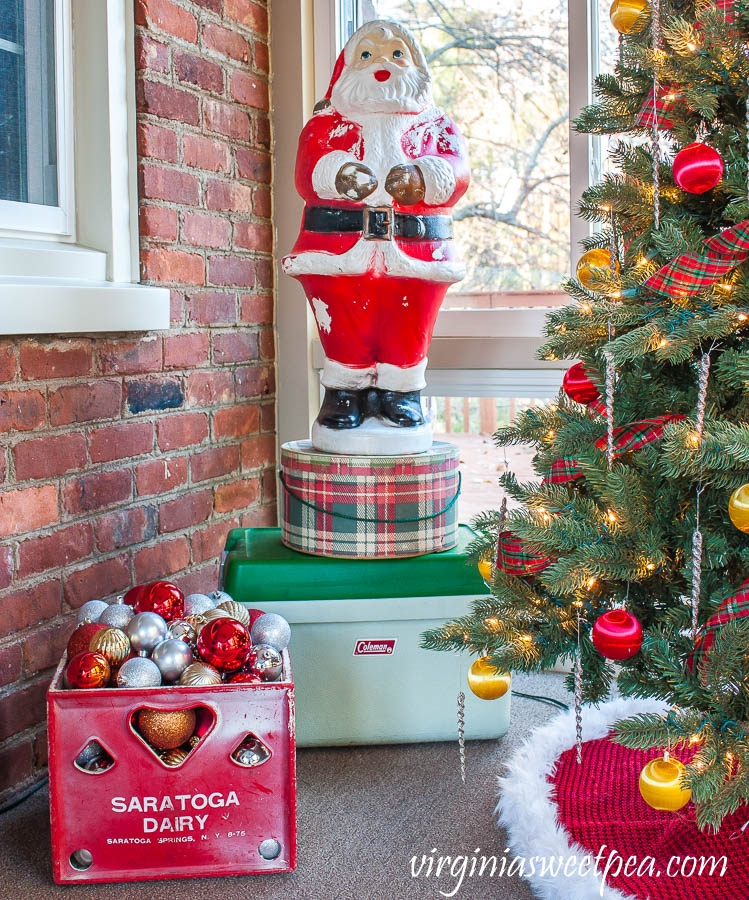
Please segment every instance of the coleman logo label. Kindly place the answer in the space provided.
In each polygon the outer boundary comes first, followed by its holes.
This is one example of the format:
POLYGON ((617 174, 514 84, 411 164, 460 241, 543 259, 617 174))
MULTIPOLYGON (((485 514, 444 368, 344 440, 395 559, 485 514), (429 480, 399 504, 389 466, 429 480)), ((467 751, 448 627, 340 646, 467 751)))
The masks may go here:
POLYGON ((356 642, 353 655, 393 655, 397 639, 370 639, 368 640, 359 640, 356 642))

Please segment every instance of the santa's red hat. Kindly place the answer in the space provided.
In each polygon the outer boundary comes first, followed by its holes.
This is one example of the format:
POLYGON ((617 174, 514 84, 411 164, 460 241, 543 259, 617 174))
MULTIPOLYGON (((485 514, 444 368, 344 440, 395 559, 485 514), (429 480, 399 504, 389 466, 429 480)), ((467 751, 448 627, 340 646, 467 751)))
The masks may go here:
POLYGON ((345 67, 350 64, 354 49, 364 35, 378 33, 382 36, 387 36, 391 35, 402 39, 410 49, 415 64, 428 75, 428 66, 421 47, 412 32, 404 26, 396 22, 384 20, 373 20, 361 26, 348 40, 336 61, 326 94, 325 99, 330 100, 333 88, 340 77, 345 67))

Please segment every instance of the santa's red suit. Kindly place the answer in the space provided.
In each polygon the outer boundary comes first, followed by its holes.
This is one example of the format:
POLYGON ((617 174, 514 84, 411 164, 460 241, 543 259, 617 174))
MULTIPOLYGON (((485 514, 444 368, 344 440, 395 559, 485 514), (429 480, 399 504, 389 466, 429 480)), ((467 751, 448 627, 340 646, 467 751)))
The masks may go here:
POLYGON ((351 61, 350 56, 362 29, 348 43, 339 59, 328 94, 330 101, 315 113, 301 133, 296 169, 296 188, 306 203, 301 232, 291 253, 283 261, 284 271, 302 283, 316 320, 326 359, 321 382, 328 388, 358 390, 369 387, 402 392, 422 390, 433 325, 448 286, 465 276, 452 239, 451 210, 467 189, 470 173, 464 141, 454 124, 432 104, 426 65, 417 46, 413 50, 416 62, 423 70, 427 87, 416 110, 412 101, 405 111, 371 112, 346 109, 346 115, 336 107, 336 83, 351 61), (394 167, 415 164, 420 170, 425 188, 423 200, 413 205, 399 205, 385 189, 386 178, 394 167), (335 186, 340 167, 352 162, 362 163, 375 174, 378 187, 360 203, 348 199, 335 186))

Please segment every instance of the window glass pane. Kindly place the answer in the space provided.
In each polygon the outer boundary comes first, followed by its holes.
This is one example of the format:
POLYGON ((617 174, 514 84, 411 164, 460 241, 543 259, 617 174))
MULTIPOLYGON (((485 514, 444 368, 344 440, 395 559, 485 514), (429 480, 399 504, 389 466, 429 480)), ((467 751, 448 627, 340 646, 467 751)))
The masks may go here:
MULTIPOLYGON (((429 408, 435 439, 456 444, 460 449, 460 469, 462 477, 462 488, 459 503, 460 521, 467 522, 486 509, 499 509, 504 492, 498 483, 499 476, 507 471, 513 472, 520 481, 526 482, 537 478, 532 467, 533 448, 523 445, 497 448, 491 438, 496 429, 512 424, 518 412, 527 408, 540 406, 552 401, 548 399, 514 398, 424 397, 424 406, 429 408)), ((508 497, 508 506, 514 505, 514 501, 508 497)))
POLYGON ((557 290, 569 267, 570 206, 568 135, 569 121, 567 0, 527 0, 523 3, 498 3, 488 0, 362 0, 362 19, 388 18, 403 22, 417 34, 428 58, 434 83, 435 102, 456 121, 468 143, 474 177, 470 189, 455 210, 456 238, 469 273, 464 281, 452 287, 444 306, 462 308, 487 308, 503 306, 548 305, 541 295, 557 290))
POLYGON ((54 39, 54 0, 0 0, 0 199, 57 206, 57 167, 55 105, 54 39))

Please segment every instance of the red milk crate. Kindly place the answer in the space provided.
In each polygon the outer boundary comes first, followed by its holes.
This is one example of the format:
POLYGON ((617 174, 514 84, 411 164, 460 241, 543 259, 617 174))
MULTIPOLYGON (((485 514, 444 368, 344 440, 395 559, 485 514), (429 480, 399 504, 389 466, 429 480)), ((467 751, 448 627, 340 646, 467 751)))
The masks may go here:
POLYGON ((86 883, 283 872, 296 869, 296 790, 293 680, 288 652, 284 652, 284 681, 261 684, 236 683, 202 687, 172 686, 138 689, 110 688, 66 691, 61 684, 66 659, 61 660, 48 692, 49 762, 53 874, 56 883, 86 883), (196 709, 197 732, 202 738, 180 767, 168 767, 136 732, 132 716, 142 708, 162 710, 196 709), (263 743, 265 761, 250 768, 235 761, 231 755, 250 734, 263 743), (102 771, 87 771, 81 766, 91 741, 96 741, 110 757, 110 767, 102 771))

